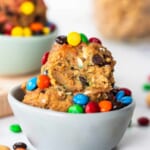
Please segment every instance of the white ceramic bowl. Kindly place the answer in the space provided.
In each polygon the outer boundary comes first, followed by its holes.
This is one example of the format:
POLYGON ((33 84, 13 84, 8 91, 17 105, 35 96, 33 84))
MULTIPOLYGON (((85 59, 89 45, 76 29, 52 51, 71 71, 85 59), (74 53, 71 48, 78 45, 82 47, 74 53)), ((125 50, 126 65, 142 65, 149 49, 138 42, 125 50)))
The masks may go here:
POLYGON ((134 102, 128 106, 121 109, 109 112, 102 113, 86 114, 71 114, 42 109, 27 105, 21 102, 21 100, 23 97, 23 93, 19 87, 19 85, 11 90, 8 96, 10 104, 12 108, 14 113, 21 125, 25 134, 33 146, 38 150, 97 150, 110 150, 118 144, 127 128, 132 116, 135 105, 134 102))
POLYGON ((16 37, 6 36, 0 35, 0 75, 16 75, 25 74, 40 70, 41 62, 41 58, 44 52, 48 51, 53 43, 56 37, 57 33, 57 28, 55 31, 48 35, 44 36, 40 36, 24 37, 16 37))

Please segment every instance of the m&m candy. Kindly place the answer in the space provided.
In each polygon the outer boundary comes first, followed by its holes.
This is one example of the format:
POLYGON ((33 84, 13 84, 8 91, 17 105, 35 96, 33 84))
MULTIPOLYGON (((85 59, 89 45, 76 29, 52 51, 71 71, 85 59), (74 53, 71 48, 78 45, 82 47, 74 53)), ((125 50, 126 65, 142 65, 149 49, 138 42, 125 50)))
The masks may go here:
POLYGON ((24 14, 27 15, 31 15, 35 10, 35 6, 32 2, 28 1, 27 1, 23 3, 22 3, 20 7, 20 11, 24 14))
POLYGON ((112 102, 108 100, 103 100, 99 102, 100 111, 103 112, 107 112, 111 110, 113 106, 112 107, 112 102))
POLYGON ((150 122, 149 118, 145 117, 140 117, 140 119, 139 117, 137 121, 140 126, 148 126, 150 122))
POLYGON ((68 108, 68 113, 75 113, 75 114, 79 113, 83 113, 84 111, 83 107, 81 105, 75 104, 71 106, 68 108))
POLYGON ((38 88, 42 89, 47 88, 50 86, 50 78, 46 75, 39 75, 37 79, 37 84, 38 88))
POLYGON ((34 77, 29 80, 28 81, 26 85, 26 89, 29 91, 30 91, 34 90, 37 86, 37 77, 34 77))
POLYGON ((15 133, 19 133, 23 131, 22 130, 19 124, 13 124, 10 126, 10 130, 15 133))
POLYGON ((85 113, 95 113, 100 111, 99 107, 97 102, 92 101, 88 102, 88 103, 85 107, 85 113))
POLYGON ((46 62, 47 62, 49 54, 49 52, 45 52, 43 56, 42 57, 41 62, 43 66, 46 62))
POLYGON ((89 43, 88 39, 86 35, 82 33, 80 33, 81 39, 82 42, 88 44, 89 43))
POLYGON ((72 32, 68 34, 67 39, 68 44, 72 45, 73 46, 77 46, 81 41, 81 37, 79 33, 75 32, 72 32))
POLYGON ((89 99, 90 98, 86 95, 79 93, 80 94, 76 94, 73 98, 73 102, 76 104, 82 105, 86 105, 88 103, 89 99))
POLYGON ((96 43, 101 44, 101 42, 98 38, 94 37, 91 37, 89 40, 90 43, 96 43))
POLYGON ((21 26, 18 26, 14 27, 11 31, 11 36, 23 36, 23 28, 21 26))
POLYGON ((13 147, 14 150, 26 150, 27 149, 27 145, 23 142, 18 142, 14 144, 13 147))

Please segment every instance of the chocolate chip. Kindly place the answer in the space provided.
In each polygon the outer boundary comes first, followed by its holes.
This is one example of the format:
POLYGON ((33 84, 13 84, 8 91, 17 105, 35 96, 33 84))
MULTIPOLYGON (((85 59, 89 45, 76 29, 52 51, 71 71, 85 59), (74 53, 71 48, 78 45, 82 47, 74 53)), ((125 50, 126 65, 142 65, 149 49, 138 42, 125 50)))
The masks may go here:
POLYGON ((81 76, 79 76, 79 79, 84 86, 89 86, 89 84, 86 79, 87 78, 85 78, 81 76))
POLYGON ((18 142, 13 145, 13 149, 16 150, 17 148, 21 148, 26 149, 27 147, 28 146, 24 143, 22 142, 18 142))
POLYGON ((103 66, 104 64, 103 58, 98 54, 95 54, 92 58, 92 62, 96 65, 103 66))
POLYGON ((45 94, 45 90, 41 90, 40 92, 44 94, 45 94))
POLYGON ((122 108, 126 106, 120 102, 114 101, 113 104, 113 110, 121 109, 122 108))
POLYGON ((39 15, 35 16, 35 20, 34 18, 35 22, 38 22, 42 19, 41 16, 40 17, 39 15))
POLYGON ((67 43, 67 37, 63 35, 60 35, 62 36, 58 36, 56 39, 56 41, 58 44, 62 44, 67 43))

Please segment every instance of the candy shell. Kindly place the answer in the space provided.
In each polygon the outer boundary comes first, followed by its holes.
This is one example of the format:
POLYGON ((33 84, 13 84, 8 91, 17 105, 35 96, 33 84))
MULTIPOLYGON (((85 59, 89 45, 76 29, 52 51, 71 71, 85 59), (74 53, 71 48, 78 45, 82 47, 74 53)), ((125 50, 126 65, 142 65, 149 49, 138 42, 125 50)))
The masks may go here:
POLYGON ((27 145, 23 142, 18 142, 14 144, 13 147, 14 150, 26 150, 27 149, 27 145))
POLYGON ((26 27, 23 29, 23 34, 25 37, 29 37, 32 36, 32 32, 30 28, 26 27))
POLYGON ((80 33, 81 39, 82 42, 88 44, 89 43, 88 39, 86 35, 82 33, 80 33))
POLYGON ((50 85, 50 78, 46 75, 39 75, 37 80, 37 84, 38 88, 43 89, 48 88, 50 85))
POLYGON ((26 89, 29 91, 31 91, 35 89, 36 89, 37 85, 37 77, 34 77, 29 80, 28 81, 26 85, 26 89))
POLYGON ((127 88, 121 88, 118 90, 124 91, 126 96, 131 96, 132 94, 131 90, 127 88))
POLYGON ((89 99, 90 98, 86 95, 79 93, 80 94, 76 94, 73 98, 73 102, 76 104, 82 105, 86 105, 88 103, 89 99))
POLYGON ((31 15, 35 10, 35 6, 32 2, 28 1, 24 2, 23 2, 20 7, 20 10, 23 14, 27 15, 31 15))
POLYGON ((99 102, 100 112, 107 112, 111 110, 113 106, 112 107, 112 102, 108 100, 103 100, 99 102))
POLYGON ((101 44, 101 42, 98 38, 94 37, 91 37, 89 40, 90 43, 96 43, 101 44))
POLYGON ((139 117, 137 121, 140 126, 148 126, 150 122, 149 118, 145 117, 140 117, 140 119, 139 117))
POLYGON ((48 35, 50 32, 50 28, 48 27, 43 27, 43 30, 42 30, 44 34, 44 35, 48 35))
POLYGON ((146 103, 149 108, 150 106, 150 93, 148 93, 146 97, 146 103))
POLYGON ((47 53, 46 51, 42 57, 41 62, 43 66, 46 62, 47 62, 49 54, 49 50, 47 53))
POLYGON ((83 113, 84 111, 83 107, 81 105, 75 104, 71 106, 68 108, 68 113, 76 113, 74 114, 79 113, 83 113))
POLYGON ((11 36, 23 36, 23 28, 21 26, 18 26, 14 27, 11 31, 11 36))
POLYGON ((70 32, 67 37, 67 41, 68 43, 69 44, 73 46, 78 46, 76 45, 80 44, 81 40, 81 37, 79 33, 75 32, 70 32))
POLYGON ((31 22, 30 29, 35 32, 40 31, 42 31, 44 27, 42 23, 38 22, 33 22, 32 24, 31 22))
POLYGON ((23 131, 22 130, 19 124, 14 124, 10 125, 10 130, 15 133, 19 133, 23 131))
POLYGON ((67 37, 63 35, 61 35, 55 38, 57 39, 55 41, 59 44, 65 44, 66 43, 67 45, 67 37))
POLYGON ((120 102, 126 105, 130 104, 131 102, 132 104, 132 100, 133 101, 131 96, 125 96, 120 99, 119 100, 120 102))
POLYGON ((97 102, 91 101, 85 106, 85 113, 94 113, 99 112, 100 109, 97 102))
POLYGON ((143 89, 146 91, 150 91, 150 83, 146 83, 143 85, 143 89))
POLYGON ((116 95, 116 99, 119 101, 121 98, 125 96, 125 92, 123 90, 119 90, 121 91, 118 91, 116 95))
POLYGON ((11 35, 11 32, 13 28, 13 25, 10 23, 5 23, 4 28, 4 34, 7 35, 11 35))

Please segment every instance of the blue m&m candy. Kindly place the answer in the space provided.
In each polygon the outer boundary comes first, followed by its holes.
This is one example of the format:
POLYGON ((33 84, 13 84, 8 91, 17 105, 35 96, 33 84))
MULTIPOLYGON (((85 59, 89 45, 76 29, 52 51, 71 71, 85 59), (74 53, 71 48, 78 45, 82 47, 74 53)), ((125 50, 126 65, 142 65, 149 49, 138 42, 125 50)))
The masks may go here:
POLYGON ((122 104, 123 104, 127 105, 131 103, 132 103, 132 97, 130 96, 125 96, 123 97, 119 100, 122 104))
POLYGON ((79 93, 80 94, 76 94, 73 98, 73 102, 76 104, 82 105, 86 105, 89 101, 89 97, 86 95, 79 93))
POLYGON ((34 90, 37 86, 37 77, 34 77, 29 80, 28 81, 26 85, 26 89, 29 91, 30 91, 34 90))
POLYGON ((117 92, 116 97, 117 100, 119 100, 123 97, 125 96, 125 92, 123 90, 119 90, 121 91, 117 92))

